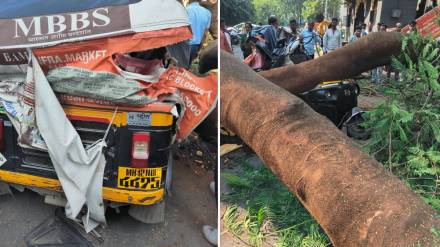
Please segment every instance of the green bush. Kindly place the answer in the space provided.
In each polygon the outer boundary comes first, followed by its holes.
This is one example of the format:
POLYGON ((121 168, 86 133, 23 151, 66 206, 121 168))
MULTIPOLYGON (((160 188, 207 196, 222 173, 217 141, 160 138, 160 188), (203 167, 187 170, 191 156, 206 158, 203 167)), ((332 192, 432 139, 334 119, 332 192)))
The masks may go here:
POLYGON ((367 113, 365 127, 371 129, 373 135, 364 149, 371 154, 388 169, 407 183, 411 188, 422 196, 424 200, 440 212, 440 187, 440 116, 439 47, 438 43, 430 37, 423 37, 417 33, 412 33, 403 37, 402 52, 399 57, 393 58, 392 65, 400 74, 401 78, 397 80, 390 79, 380 89, 387 99, 378 108, 367 113))
POLYGON ((241 171, 239 175, 231 173, 223 172, 222 177, 231 188, 230 192, 222 195, 222 201, 228 202, 228 209, 224 212, 223 221, 228 232, 239 238, 243 237, 242 241, 246 242, 249 246, 267 246, 272 245, 276 247, 320 247, 331 246, 330 241, 318 224, 311 216, 298 200, 288 189, 267 167, 263 166, 256 168, 250 165, 246 159, 232 161, 235 165, 240 167, 241 171), (242 208, 241 213, 237 208, 242 208))

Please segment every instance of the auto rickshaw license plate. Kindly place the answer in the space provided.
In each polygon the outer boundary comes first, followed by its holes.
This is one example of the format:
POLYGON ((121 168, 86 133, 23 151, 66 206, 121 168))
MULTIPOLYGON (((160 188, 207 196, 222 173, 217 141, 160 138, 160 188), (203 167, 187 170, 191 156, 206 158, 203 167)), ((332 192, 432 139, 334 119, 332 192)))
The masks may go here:
POLYGON ((160 186, 162 175, 162 168, 140 168, 118 167, 118 188, 127 189, 143 190, 147 190, 158 189, 160 186))

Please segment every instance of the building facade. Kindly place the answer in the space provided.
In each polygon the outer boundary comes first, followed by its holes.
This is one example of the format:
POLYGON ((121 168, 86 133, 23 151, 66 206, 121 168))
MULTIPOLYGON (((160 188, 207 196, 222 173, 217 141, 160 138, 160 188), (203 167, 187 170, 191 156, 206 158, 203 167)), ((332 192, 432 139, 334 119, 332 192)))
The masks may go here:
POLYGON ((385 23, 388 27, 392 27, 399 22, 405 25, 422 15, 433 7, 437 6, 437 0, 346 0, 341 9, 341 19, 343 20, 346 27, 346 37, 348 37, 354 32, 354 27, 365 23, 370 31, 377 31, 377 23, 385 23))

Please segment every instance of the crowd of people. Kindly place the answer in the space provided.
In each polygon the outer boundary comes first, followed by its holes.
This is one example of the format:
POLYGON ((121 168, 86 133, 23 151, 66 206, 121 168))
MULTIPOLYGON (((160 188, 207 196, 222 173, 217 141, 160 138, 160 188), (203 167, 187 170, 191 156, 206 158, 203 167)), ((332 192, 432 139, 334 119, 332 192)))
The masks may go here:
MULTIPOLYGON (((295 64, 303 62, 334 51, 342 47, 345 42, 344 35, 339 26, 339 22, 338 18, 334 18, 330 21, 326 21, 323 14, 318 14, 315 19, 307 21, 306 25, 302 29, 295 19, 289 20, 289 27, 284 27, 280 26, 278 18, 274 15, 269 16, 267 25, 255 25, 250 22, 246 22, 242 30, 227 30, 224 20, 221 20, 220 31, 220 48, 232 54, 256 71, 266 70, 294 63, 295 64)), ((368 29, 366 24, 362 23, 354 28, 354 33, 348 38, 346 43, 350 44, 374 31, 371 25, 368 29)), ((389 27, 383 23, 377 23, 376 32, 402 32, 403 24, 399 22, 393 27, 389 27)), ((382 79, 383 67, 371 70, 371 79, 373 83, 380 83, 382 79)), ((412 21, 409 25, 409 32, 416 30, 416 22, 412 21)), ((392 70, 391 66, 386 66, 387 76, 390 77, 392 70)), ((395 72, 395 80, 399 77, 398 72, 395 72)))

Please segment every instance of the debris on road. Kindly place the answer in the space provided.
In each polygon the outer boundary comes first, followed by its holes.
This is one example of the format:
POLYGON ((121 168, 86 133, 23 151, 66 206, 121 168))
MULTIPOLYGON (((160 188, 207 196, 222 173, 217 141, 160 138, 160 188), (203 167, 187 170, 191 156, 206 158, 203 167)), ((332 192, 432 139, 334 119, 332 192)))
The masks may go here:
POLYGON ((49 217, 25 236, 25 242, 27 247, 50 246, 57 246, 61 247, 65 246, 90 247, 97 247, 102 246, 104 241, 100 235, 100 234, 94 231, 90 234, 84 234, 82 227, 72 220, 69 219, 64 216, 61 207, 55 211, 55 215, 49 217))
POLYGON ((221 144, 220 151, 221 149, 220 153, 220 156, 222 156, 234 151, 242 147, 243 147, 243 145, 233 144, 223 144, 222 146, 221 144))

